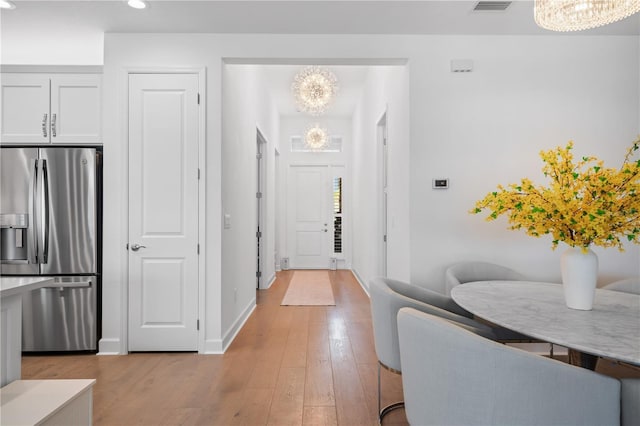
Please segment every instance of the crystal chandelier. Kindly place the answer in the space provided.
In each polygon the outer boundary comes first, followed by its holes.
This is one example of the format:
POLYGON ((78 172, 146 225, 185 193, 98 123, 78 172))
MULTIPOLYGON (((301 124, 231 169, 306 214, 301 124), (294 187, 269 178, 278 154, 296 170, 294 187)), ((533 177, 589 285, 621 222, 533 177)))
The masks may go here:
POLYGON ((321 150, 326 148, 328 140, 328 134, 326 129, 319 126, 319 124, 313 124, 306 129, 305 136, 305 142, 306 146, 312 150, 321 150))
POLYGON ((543 28, 555 31, 579 31, 606 25, 626 18, 640 11, 640 0, 535 0, 534 15, 536 23, 543 28))
POLYGON ((337 89, 337 80, 335 75, 327 69, 314 66, 310 66, 305 68, 296 75, 292 84, 292 91, 299 110, 315 116, 322 114, 326 109, 335 96, 337 89))

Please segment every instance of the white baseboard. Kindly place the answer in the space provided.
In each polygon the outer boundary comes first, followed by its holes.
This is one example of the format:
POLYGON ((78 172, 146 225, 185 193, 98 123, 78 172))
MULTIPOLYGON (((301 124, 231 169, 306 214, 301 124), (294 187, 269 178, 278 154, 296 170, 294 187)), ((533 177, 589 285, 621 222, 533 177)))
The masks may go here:
POLYGON ((97 355, 120 355, 127 354, 122 352, 121 347, 121 343, 119 338, 115 338, 107 339, 109 338, 104 338, 99 340, 98 346, 99 350, 97 355))
POLYGON ((254 297, 248 305, 225 334, 222 340, 222 353, 224 353, 248 319, 251 314, 256 308, 256 300, 254 297))
POLYGON ((358 282, 362 288, 365 293, 366 293, 368 297, 370 297, 369 290, 368 292, 368 287, 364 284, 363 280, 355 269, 351 269, 351 271, 358 282))
POLYGON ((276 277, 275 272, 268 281, 268 283, 264 289, 268 289, 272 286, 276 279, 276 277))
POLYGON ((205 340, 205 345, 204 349, 199 353, 204 354, 215 355, 219 355, 224 353, 223 347, 221 339, 211 339, 209 340, 205 340))

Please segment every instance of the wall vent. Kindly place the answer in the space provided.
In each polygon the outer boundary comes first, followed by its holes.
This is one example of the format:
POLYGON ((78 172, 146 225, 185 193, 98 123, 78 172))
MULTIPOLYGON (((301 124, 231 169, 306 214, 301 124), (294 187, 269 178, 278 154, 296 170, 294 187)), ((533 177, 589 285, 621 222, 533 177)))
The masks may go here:
POLYGON ((512 2, 510 1, 479 1, 475 6, 473 10, 476 11, 504 11, 509 7, 512 2))

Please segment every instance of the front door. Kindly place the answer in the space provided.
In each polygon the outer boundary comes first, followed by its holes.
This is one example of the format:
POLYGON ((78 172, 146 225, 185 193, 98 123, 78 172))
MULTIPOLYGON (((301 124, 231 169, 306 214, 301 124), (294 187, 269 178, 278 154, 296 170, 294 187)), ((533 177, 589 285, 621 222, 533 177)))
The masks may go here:
POLYGON ((198 138, 199 133, 198 74, 130 74, 129 79, 129 351, 196 351, 198 347, 198 138))
POLYGON ((330 189, 328 177, 328 168, 325 164, 317 166, 291 166, 289 177, 289 246, 292 250, 291 267, 297 269, 329 269, 329 215, 330 189))

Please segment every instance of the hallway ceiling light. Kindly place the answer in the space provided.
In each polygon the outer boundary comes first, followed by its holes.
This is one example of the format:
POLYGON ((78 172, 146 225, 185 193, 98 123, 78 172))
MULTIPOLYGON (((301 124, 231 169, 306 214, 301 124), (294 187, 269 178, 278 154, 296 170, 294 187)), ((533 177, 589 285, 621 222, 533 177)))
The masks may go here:
POLYGON ((133 8, 138 9, 143 9, 147 7, 147 5, 145 1, 143 0, 128 0, 128 5, 133 8))
POLYGON ((337 77, 328 69, 315 66, 310 66, 297 73, 292 84, 292 91, 299 110, 316 116, 322 114, 334 98, 337 92, 337 77))
POLYGON ((579 31, 599 27, 624 19, 640 11, 640 0, 535 0, 534 9, 534 15, 536 23, 543 28, 555 31, 579 31))
POLYGON ((305 143, 307 147, 313 150, 321 150, 327 146, 328 138, 327 129, 323 128, 318 124, 313 124, 306 129, 305 136, 305 143))
POLYGON ((16 7, 14 3, 8 0, 0 0, 0 9, 15 9, 16 7))

